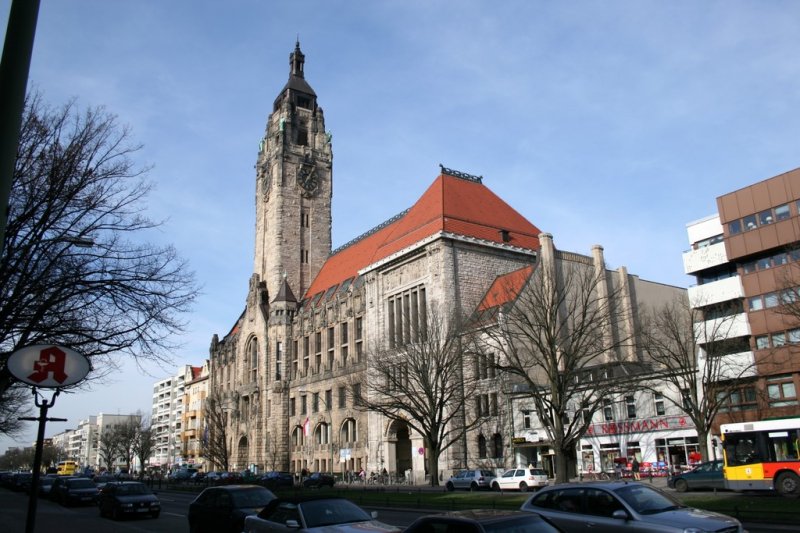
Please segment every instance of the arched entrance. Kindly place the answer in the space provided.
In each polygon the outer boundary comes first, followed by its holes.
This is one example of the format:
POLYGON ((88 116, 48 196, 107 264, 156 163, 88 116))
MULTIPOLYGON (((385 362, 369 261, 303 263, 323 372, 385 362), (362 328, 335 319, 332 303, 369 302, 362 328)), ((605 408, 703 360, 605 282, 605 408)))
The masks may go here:
POLYGON ((246 436, 242 436, 239 441, 237 448, 237 458, 234 467, 235 469, 240 470, 244 469, 248 467, 248 458, 249 456, 248 451, 249 447, 248 444, 248 440, 246 436))
POLYGON ((389 426, 387 431, 388 451, 388 457, 391 472, 398 477, 403 478, 407 470, 412 469, 412 449, 408 425, 402 421, 393 421, 389 426))

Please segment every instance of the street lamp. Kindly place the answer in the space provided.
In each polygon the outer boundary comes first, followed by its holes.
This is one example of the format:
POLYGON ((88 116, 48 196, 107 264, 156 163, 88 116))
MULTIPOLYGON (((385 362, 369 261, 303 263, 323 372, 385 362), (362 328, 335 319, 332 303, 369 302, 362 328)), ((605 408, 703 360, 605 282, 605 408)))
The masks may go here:
MULTIPOLYGON (((330 446, 330 464, 329 464, 331 475, 333 475, 334 451, 334 446, 332 437, 333 423, 333 419, 330 404, 325 400, 317 392, 317 399, 321 401, 324 405, 326 411, 328 411, 330 418, 330 423, 328 427, 328 443, 330 446)), ((310 393, 305 389, 299 389, 298 392, 302 394, 310 393)))

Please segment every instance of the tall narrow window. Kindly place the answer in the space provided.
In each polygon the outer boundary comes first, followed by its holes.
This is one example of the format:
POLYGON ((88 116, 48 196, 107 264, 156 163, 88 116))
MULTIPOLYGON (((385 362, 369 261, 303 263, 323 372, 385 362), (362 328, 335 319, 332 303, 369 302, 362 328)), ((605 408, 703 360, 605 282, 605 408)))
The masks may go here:
POLYGON ((275 365, 275 380, 278 381, 282 379, 282 374, 281 370, 282 364, 282 344, 279 340, 276 344, 275 365))
POLYGON ((315 361, 314 363, 316 372, 320 371, 321 362, 322 346, 322 336, 321 332, 315 332, 315 361))
POLYGON ((335 327, 328 327, 327 346, 327 370, 332 370, 334 361, 335 353, 335 347, 334 343, 335 337, 335 327))
POLYGON ((309 368, 309 336, 305 336, 303 340, 303 372, 307 372, 309 368))
POLYGON ((634 396, 626 396, 625 399, 626 404, 627 418, 631 419, 636 418, 636 406, 634 396))
POLYGON ((609 421, 613 420, 613 413, 612 404, 610 400, 603 400, 603 411, 605 421, 609 421))
POLYGON ((656 416, 665 416, 665 403, 664 398, 662 393, 654 393, 654 397, 655 411, 656 416))

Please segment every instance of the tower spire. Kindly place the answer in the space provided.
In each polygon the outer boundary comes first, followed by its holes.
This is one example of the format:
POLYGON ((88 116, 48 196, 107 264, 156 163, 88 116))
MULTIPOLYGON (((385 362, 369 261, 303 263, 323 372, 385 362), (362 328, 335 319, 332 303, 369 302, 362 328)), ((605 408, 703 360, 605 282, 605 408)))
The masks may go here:
POLYGON ((298 36, 295 48, 293 52, 290 55, 291 76, 296 76, 304 79, 303 67, 304 63, 304 55, 301 51, 299 41, 299 34, 298 36))

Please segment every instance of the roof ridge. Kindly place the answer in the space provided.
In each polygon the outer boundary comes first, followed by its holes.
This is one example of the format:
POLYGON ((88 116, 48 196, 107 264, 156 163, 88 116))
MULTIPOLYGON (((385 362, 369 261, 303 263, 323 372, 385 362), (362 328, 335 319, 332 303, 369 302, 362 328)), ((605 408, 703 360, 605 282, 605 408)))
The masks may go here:
POLYGON ((411 208, 408 208, 397 214, 362 234, 352 239, 343 245, 340 246, 330 253, 329 257, 334 255, 364 239, 376 233, 400 219, 408 213, 411 208))

